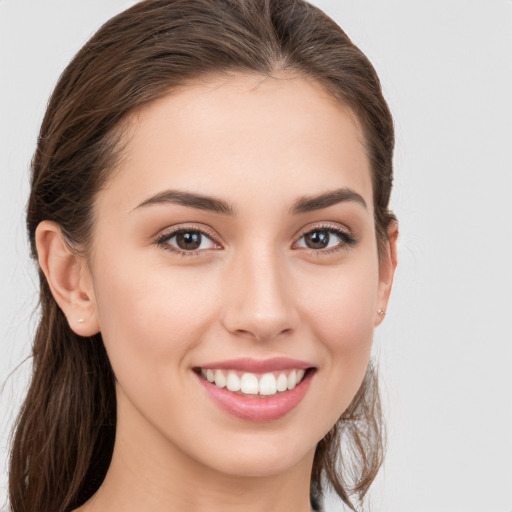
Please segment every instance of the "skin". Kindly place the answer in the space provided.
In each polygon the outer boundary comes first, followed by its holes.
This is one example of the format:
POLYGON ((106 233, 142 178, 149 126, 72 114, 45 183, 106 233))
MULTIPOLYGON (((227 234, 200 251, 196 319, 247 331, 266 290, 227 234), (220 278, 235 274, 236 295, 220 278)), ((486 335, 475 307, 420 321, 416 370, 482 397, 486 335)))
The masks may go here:
POLYGON ((361 384, 369 360, 374 328, 383 319, 376 310, 386 308, 396 263, 396 225, 390 228, 390 242, 379 261, 375 236, 370 171, 361 130, 354 115, 313 81, 295 76, 265 77, 240 75, 190 85, 149 105, 129 119, 130 136, 122 162, 96 200, 93 241, 86 258, 73 254, 63 241, 58 225, 44 221, 36 231, 40 262, 56 298, 74 331, 86 337, 100 330, 117 380, 118 422, 113 460, 103 485, 80 512, 111 511, 309 511, 309 483, 315 447, 347 407, 361 384), (265 359, 282 355, 311 363, 316 369, 306 396, 294 410, 276 421, 254 422, 237 418, 220 409, 203 390, 192 368, 215 361, 245 357, 265 359), (234 211, 232 216, 168 202, 138 205, 169 189, 211 196, 225 201, 234 211), (346 188, 362 196, 366 206, 357 201, 345 201, 317 210, 295 214, 289 211, 298 199, 346 188), (181 256, 170 250, 177 238, 156 242, 164 234, 183 226, 190 230, 205 230, 208 234, 197 251, 181 256), (330 232, 330 249, 307 248, 305 232, 326 233, 327 228, 347 231, 357 242, 350 244, 330 232))

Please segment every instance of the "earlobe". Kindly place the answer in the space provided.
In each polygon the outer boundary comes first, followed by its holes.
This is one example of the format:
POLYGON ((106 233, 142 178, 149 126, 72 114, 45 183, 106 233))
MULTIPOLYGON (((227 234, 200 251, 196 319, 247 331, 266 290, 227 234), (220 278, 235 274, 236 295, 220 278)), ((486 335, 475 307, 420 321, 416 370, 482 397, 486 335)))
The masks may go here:
POLYGON ((379 325, 384 318, 392 287, 394 275, 397 263, 397 244, 399 231, 398 228, 398 222, 395 220, 390 223, 388 230, 388 240, 385 251, 381 258, 379 265, 379 288, 378 307, 374 325, 379 325))
POLYGON ((51 221, 42 221, 37 227, 35 237, 40 268, 44 273, 52 294, 55 300, 65 315, 72 330, 77 334, 84 337, 91 336, 99 332, 99 327, 96 312, 92 282, 91 276, 84 257, 76 253, 66 241, 59 225, 51 221))

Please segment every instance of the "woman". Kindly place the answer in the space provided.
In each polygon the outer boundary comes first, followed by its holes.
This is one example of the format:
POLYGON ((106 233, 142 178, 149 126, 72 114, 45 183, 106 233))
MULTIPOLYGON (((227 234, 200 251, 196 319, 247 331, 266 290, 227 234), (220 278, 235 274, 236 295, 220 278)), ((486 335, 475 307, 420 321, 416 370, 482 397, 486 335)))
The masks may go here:
POLYGON ((397 225, 388 207, 392 178, 393 126, 375 71, 342 30, 319 10, 299 0, 151 0, 140 3, 109 21, 80 51, 63 74, 50 100, 35 153, 27 222, 34 255, 40 267, 42 316, 34 343, 34 374, 18 423, 11 457, 10 496, 13 511, 180 510, 308 510, 319 507, 323 490, 330 484, 350 508, 363 497, 382 463, 382 433, 376 376, 369 361, 373 330, 384 318, 396 264, 397 225))

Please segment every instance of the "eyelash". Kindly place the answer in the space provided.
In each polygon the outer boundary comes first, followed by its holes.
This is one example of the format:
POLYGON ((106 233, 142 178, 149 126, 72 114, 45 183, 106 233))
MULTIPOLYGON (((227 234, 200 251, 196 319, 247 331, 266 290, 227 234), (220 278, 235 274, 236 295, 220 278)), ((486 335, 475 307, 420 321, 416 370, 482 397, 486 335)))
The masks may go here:
POLYGON ((334 235, 338 238, 339 242, 336 246, 328 249, 318 249, 304 248, 308 253, 319 257, 344 251, 351 247, 356 246, 357 240, 353 234, 348 230, 343 229, 336 225, 328 224, 324 224, 308 228, 304 231, 301 234, 295 243, 299 241, 305 236, 311 233, 318 232, 325 232, 330 235, 334 235))
MULTIPOLYGON (((335 247, 328 249, 321 249, 303 248, 303 250, 315 256, 319 256, 340 252, 356 245, 357 240, 353 234, 336 226, 324 224, 310 228, 302 232, 295 244, 307 235, 316 232, 325 232, 331 235, 335 235, 339 239, 339 243, 335 247)), ((169 232, 164 233, 155 240, 155 245, 163 248, 179 256, 198 256, 204 251, 209 249, 185 251, 169 245, 169 240, 178 235, 184 233, 198 233, 208 238, 215 244, 220 245, 215 239, 213 235, 207 231, 196 226, 190 227, 180 227, 169 232)))
POLYGON ((185 257, 188 256, 198 256, 204 250, 192 250, 186 251, 172 246, 168 243, 171 238, 183 233, 198 233, 206 237, 216 244, 220 245, 215 239, 214 235, 203 228, 195 226, 183 226, 164 233, 155 240, 155 244, 176 255, 185 257))

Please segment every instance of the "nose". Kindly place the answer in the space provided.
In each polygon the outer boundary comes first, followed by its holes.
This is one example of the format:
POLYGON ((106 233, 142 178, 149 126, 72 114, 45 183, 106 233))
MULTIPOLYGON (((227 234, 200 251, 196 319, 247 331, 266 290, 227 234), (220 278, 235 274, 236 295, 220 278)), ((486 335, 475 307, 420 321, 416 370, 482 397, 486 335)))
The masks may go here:
POLYGON ((285 261, 269 251, 259 251, 259 254, 240 256, 230 269, 226 284, 226 296, 222 316, 222 323, 229 332, 238 336, 249 338, 260 341, 270 340, 292 332, 298 328, 299 316, 293 298, 293 286, 287 270, 285 261))

